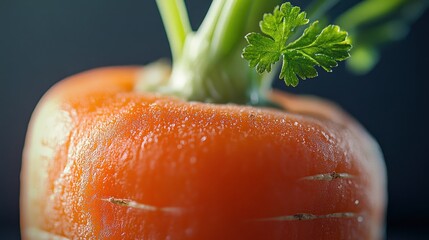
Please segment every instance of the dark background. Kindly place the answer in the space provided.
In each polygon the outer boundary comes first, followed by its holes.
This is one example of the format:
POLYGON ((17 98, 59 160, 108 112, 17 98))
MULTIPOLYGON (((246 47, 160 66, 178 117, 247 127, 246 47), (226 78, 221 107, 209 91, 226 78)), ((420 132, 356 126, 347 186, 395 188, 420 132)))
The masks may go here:
MULTIPOLYGON (((85 70, 101 66, 146 64, 157 59, 170 56, 167 39, 154 1, 138 0, 72 0, 0 0, 0 67, 1 97, 0 174, 0 239, 19 239, 19 176, 21 164, 21 155, 27 127, 32 111, 43 94, 60 79, 85 70)), ((428 70, 429 42, 428 31, 429 15, 427 11, 412 27, 407 39, 384 47, 381 61, 373 71, 364 76, 356 76, 346 71, 342 65, 330 74, 322 73, 318 79, 302 82, 298 88, 288 91, 318 95, 335 101, 360 121, 379 142, 385 155, 389 181, 388 239, 429 239, 429 158, 427 153, 429 146, 427 138, 429 118, 427 114, 429 89, 427 74, 428 70)), ((192 23, 195 29, 204 16, 210 1, 193 0, 187 2, 192 23)), ((278 81, 274 86, 283 88, 282 82, 278 81)))

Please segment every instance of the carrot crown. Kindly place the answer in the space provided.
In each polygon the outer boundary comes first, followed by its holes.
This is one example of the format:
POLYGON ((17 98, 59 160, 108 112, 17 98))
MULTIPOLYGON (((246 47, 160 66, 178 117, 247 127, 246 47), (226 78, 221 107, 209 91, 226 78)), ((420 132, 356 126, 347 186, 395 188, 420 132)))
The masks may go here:
MULTIPOLYGON (((404 8, 423 9, 429 4, 423 0, 364 0, 337 16, 336 24, 343 26, 351 35, 336 25, 326 25, 329 19, 328 12, 340 0, 314 0, 306 6, 305 11, 287 2, 279 6, 280 0, 251 1, 247 0, 213 0, 206 17, 197 31, 192 31, 188 18, 184 0, 156 0, 164 23, 171 48, 173 61, 173 69, 168 81, 158 85, 143 86, 143 90, 167 94, 191 101, 264 105, 268 103, 266 96, 271 87, 274 76, 272 69, 280 69, 279 78, 284 80, 287 86, 296 86, 300 79, 315 78, 318 74, 316 66, 329 72, 341 61, 345 60, 356 51, 356 57, 350 58, 348 67, 358 73, 365 73, 374 66, 376 59, 375 49, 381 43, 397 39, 399 34, 374 34, 374 29, 383 29, 391 25, 393 20, 397 23, 409 23, 410 15, 400 14, 404 8), (369 34, 375 36, 376 40, 362 37, 369 34), (318 17, 324 21, 315 21, 318 17), (258 26, 262 32, 258 34, 258 26), (354 47, 352 52, 352 39, 354 47)), ((419 14, 414 10, 413 15, 419 14)))

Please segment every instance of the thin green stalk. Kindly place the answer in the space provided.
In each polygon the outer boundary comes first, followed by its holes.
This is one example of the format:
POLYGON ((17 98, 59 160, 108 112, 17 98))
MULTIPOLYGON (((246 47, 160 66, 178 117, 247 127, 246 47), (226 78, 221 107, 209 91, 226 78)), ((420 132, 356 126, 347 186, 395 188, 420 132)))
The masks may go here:
POLYGON ((346 66, 353 72, 359 74, 365 74, 371 70, 377 63, 379 59, 379 47, 390 42, 397 41, 405 37, 409 31, 409 27, 416 18, 429 6, 429 2, 425 0, 366 0, 354 6, 338 17, 336 22, 349 31, 353 40, 354 49, 352 51, 353 58, 349 59, 346 66))
POLYGON ((226 0, 215 28, 211 44, 212 56, 216 59, 224 57, 228 55, 236 48, 239 43, 244 44, 244 40, 243 36, 247 33, 254 30, 258 27, 257 23, 261 20, 264 13, 271 10, 282 1, 278 0, 262 1, 237 0, 226 0))
POLYGON ((205 38, 206 41, 211 41, 212 37, 217 25, 219 17, 225 4, 226 0, 214 0, 211 5, 207 14, 197 32, 198 36, 202 38, 205 38))
POLYGON ((203 101, 204 100, 216 102, 233 102, 246 103, 250 89, 255 87, 249 82, 248 71, 245 71, 247 64, 240 56, 242 49, 245 45, 244 35, 248 32, 257 28, 257 22, 261 20, 263 13, 270 10, 279 3, 280 0, 259 1, 239 0, 214 0, 210 7, 207 15, 197 32, 188 38, 185 48, 183 56, 178 63, 173 66, 172 85, 188 86, 186 91, 181 91, 181 96, 186 99, 203 101), (249 22, 256 23, 256 26, 252 26, 249 30, 249 22), (194 56, 197 51, 198 57, 194 56))
POLYGON ((233 92, 228 95, 237 96, 237 91, 246 93, 252 104, 258 102, 262 94, 261 81, 261 77, 251 70, 247 74, 243 74, 242 69, 246 68, 247 64, 239 55, 245 45, 244 34, 257 30, 259 23, 262 19, 264 13, 271 11, 277 5, 281 3, 281 0, 258 1, 240 0, 226 0, 223 5, 221 14, 217 20, 216 27, 213 31, 213 35, 211 39, 209 56, 212 61, 217 62, 222 69, 228 69, 229 75, 228 79, 222 79, 227 83, 220 87, 226 91, 233 90, 233 92))
POLYGON ((340 15, 336 21, 336 23, 349 31, 355 30, 358 27, 371 22, 379 19, 395 11, 395 9, 410 0, 373 0, 371 1, 367 0, 362 2, 361 2, 351 8, 351 9, 340 15))
POLYGON ((179 59, 182 54, 184 44, 189 33, 192 31, 187 12, 185 5, 183 0, 156 0, 166 31, 170 46, 173 58, 173 61, 179 59))
POLYGON ((244 0, 226 0, 225 4, 220 15, 214 31, 213 36, 211 43, 211 54, 209 54, 215 58, 213 59, 227 55, 236 47, 237 43, 241 42, 245 33, 245 26, 248 19, 247 15, 252 6, 254 1, 244 0))

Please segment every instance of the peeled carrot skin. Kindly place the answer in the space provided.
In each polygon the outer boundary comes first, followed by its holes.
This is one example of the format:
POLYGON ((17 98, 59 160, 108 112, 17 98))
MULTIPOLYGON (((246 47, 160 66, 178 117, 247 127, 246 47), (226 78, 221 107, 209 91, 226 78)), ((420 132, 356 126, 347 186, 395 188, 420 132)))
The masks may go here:
POLYGON ((21 211, 23 239, 35 239, 40 236, 93 239, 349 239, 377 239, 382 238, 385 202, 385 174, 381 156, 376 144, 359 125, 328 103, 273 93, 273 99, 296 113, 250 107, 184 102, 173 98, 137 93, 133 91, 140 67, 122 68, 105 68, 77 75, 59 83, 44 97, 34 113, 25 145, 22 179, 21 211), (320 174, 345 177, 318 180, 314 177, 320 174), (133 202, 134 206, 124 206, 118 202, 122 199, 133 202), (302 213, 318 217, 298 220, 302 213), (336 213, 353 213, 350 217, 336 215, 336 213))

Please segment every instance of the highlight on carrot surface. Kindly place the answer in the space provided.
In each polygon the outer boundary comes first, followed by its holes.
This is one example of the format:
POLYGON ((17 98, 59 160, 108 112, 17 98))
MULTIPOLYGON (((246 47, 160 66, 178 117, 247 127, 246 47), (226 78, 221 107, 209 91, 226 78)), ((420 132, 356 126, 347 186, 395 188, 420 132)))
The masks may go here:
MULTIPOLYGON (((360 36, 367 33, 359 27, 373 18, 382 27, 388 11, 392 14, 412 3, 405 1, 393 1, 373 10, 368 19, 358 13, 370 7, 373 1, 365 1, 347 10, 331 23, 327 22, 329 11, 337 1, 316 1, 301 7, 279 1, 214 0, 200 28, 194 32, 190 26, 183 0, 157 0, 172 51, 173 66, 160 61, 143 66, 106 67, 77 74, 61 81, 46 93, 33 113, 26 139, 21 177, 21 226, 23 239, 379 239, 383 238, 387 191, 385 166, 379 145, 362 126, 335 104, 319 98, 295 95, 273 90, 271 85, 277 70, 287 86, 296 86, 300 80, 317 77, 319 68, 329 72, 342 61, 352 61, 354 49, 362 50, 360 36)), ((373 64, 363 66, 356 60, 351 63, 352 68, 368 70, 373 64)), ((380 42, 374 41, 370 47, 375 49, 380 42)))

